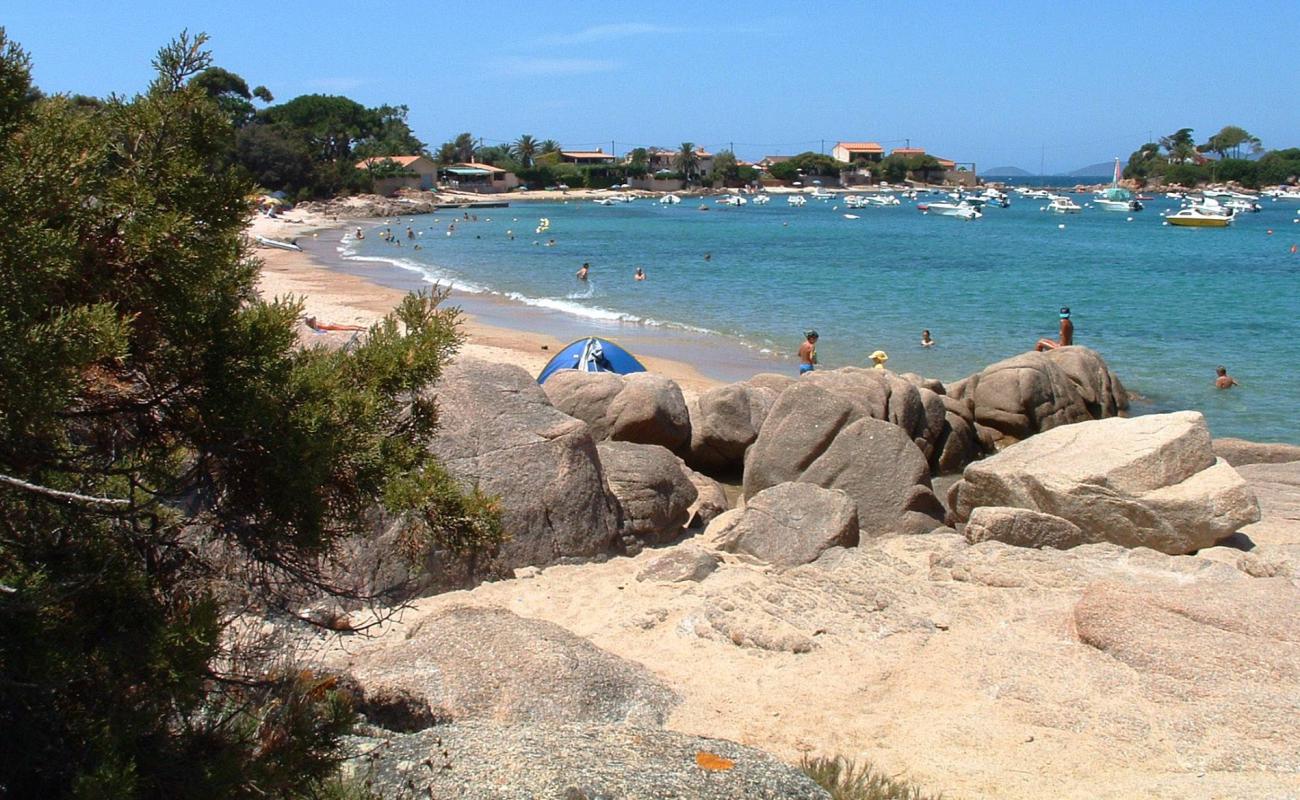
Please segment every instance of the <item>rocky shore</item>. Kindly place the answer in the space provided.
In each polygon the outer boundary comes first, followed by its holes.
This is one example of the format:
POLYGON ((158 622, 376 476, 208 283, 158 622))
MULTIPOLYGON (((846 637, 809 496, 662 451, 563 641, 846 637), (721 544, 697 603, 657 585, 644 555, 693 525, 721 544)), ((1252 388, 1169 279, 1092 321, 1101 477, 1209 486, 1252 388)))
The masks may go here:
MULTIPOLYGON (((541 387, 520 367, 460 357, 435 388, 443 425, 429 445, 458 478, 500 497, 508 538, 498 549, 468 557, 429 551, 417 567, 383 558, 402 521, 379 520, 372 537, 352 543, 342 570, 359 588, 411 604, 377 635, 326 638, 314 655, 322 668, 350 674, 367 720, 354 768, 380 785, 456 797, 824 797, 792 764, 807 753, 865 759, 953 797, 1278 797, 1300 789, 1300 626, 1300 448, 1212 440, 1201 415, 1189 412, 1127 419, 1124 387, 1096 352, 1075 347, 1007 359, 953 384, 876 370, 821 370, 798 380, 776 374, 689 394, 664 376, 561 373, 541 387)), ((336 608, 345 629, 365 622, 363 609, 336 608)))

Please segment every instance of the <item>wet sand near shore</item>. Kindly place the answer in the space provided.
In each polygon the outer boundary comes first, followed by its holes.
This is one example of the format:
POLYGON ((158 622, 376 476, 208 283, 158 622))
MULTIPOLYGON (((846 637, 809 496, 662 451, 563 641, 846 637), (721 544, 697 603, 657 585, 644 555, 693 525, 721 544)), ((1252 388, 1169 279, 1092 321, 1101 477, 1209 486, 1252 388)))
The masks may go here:
MULTIPOLYGON (((584 319, 548 309, 537 308, 499 297, 455 291, 448 302, 462 309, 461 328, 467 340, 461 351, 465 356, 519 365, 531 373, 538 374, 556 351, 575 339, 595 335, 614 340, 638 357, 648 370, 674 379, 688 396, 695 395, 726 382, 742 380, 761 372, 794 372, 791 360, 758 352, 723 337, 632 323, 584 319)), ((264 264, 258 288, 264 297, 293 296, 304 299, 305 313, 328 323, 368 325, 393 309, 406 293, 431 288, 421 275, 384 262, 345 259, 337 250, 350 223, 306 217, 299 222, 258 217, 249 234, 296 240, 303 252, 261 247, 255 251, 264 264)), ((350 333, 313 334, 304 327, 303 341, 346 341, 350 333)))

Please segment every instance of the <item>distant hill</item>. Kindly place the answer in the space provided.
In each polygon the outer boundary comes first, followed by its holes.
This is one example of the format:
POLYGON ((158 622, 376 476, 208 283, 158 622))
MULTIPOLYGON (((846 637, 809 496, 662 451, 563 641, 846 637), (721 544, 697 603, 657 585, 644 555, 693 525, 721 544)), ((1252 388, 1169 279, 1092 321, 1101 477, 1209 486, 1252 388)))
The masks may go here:
POLYGON ((980 171, 980 175, 992 177, 1023 177, 1030 176, 1032 173, 1020 168, 1012 166, 1002 166, 980 171))
POLYGON ((1103 162, 1086 166, 1067 173, 1068 177, 1088 177, 1107 176, 1113 174, 1114 162, 1103 162))

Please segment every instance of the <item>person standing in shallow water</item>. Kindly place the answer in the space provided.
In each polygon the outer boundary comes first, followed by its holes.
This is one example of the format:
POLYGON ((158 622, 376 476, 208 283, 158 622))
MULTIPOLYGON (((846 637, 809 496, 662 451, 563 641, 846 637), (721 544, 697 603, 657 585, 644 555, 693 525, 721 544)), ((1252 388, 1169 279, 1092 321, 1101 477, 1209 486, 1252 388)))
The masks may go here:
POLYGON ((584 262, 577 272, 575 274, 578 280, 585 281, 588 279, 589 267, 589 263, 584 262))
POLYGON ((1223 366, 1218 366, 1216 370, 1217 376, 1215 382, 1216 389, 1229 389, 1240 384, 1233 378, 1227 374, 1227 369, 1223 366))
POLYGON ((799 370, 800 375, 813 371, 817 362, 816 345, 819 338, 817 331, 813 330, 805 331, 805 342, 800 345, 799 352, 800 363, 799 370))
POLYGON ((1059 340, 1040 339, 1034 348, 1037 352, 1071 346, 1074 329, 1073 324, 1070 319, 1070 308, 1062 307, 1059 314, 1060 319, 1059 340))

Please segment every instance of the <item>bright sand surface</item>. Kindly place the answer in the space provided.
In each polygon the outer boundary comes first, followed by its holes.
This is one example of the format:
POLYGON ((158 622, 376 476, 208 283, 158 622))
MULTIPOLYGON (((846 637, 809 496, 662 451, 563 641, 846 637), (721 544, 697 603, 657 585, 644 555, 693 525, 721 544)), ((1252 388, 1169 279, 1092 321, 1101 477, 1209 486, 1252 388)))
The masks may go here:
MULTIPOLYGON (((291 296, 303 300, 305 316, 315 316, 321 323, 370 326, 396 307, 407 292, 324 264, 308 253, 259 246, 255 254, 264 263, 257 287, 266 299, 291 296)), ((490 324, 474 313, 462 312, 461 329, 465 339, 459 354, 493 362, 516 364, 532 374, 538 374, 554 354, 568 342, 546 332, 490 324)), ((248 235, 308 244, 307 239, 350 224, 315 214, 292 211, 276 219, 257 214, 249 225, 248 235)), ((689 398, 723 383, 682 360, 636 354, 648 370, 674 380, 689 398)), ((352 335, 346 332, 314 333, 303 324, 301 335, 302 341, 341 344, 352 335)), ((493 311, 493 316, 510 315, 514 305, 503 302, 481 306, 493 311)), ((454 295, 449 302, 458 306, 464 298, 454 295)), ((531 319, 522 313, 513 322, 531 319)))

